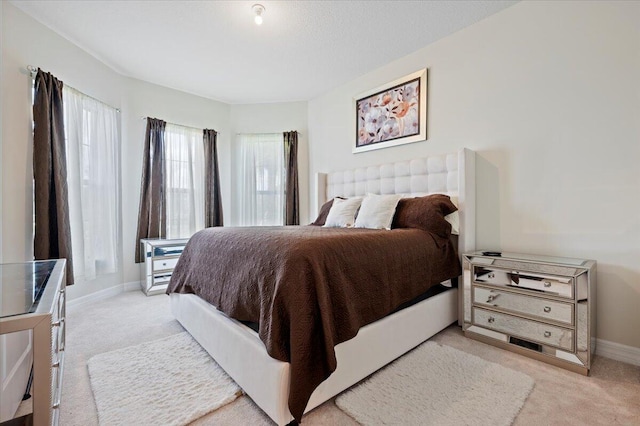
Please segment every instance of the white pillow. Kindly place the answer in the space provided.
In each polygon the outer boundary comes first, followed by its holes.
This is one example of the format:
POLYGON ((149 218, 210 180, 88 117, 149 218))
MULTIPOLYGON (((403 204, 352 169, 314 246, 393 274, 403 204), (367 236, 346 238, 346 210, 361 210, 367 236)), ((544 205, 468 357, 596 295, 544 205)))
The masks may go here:
MULTIPOLYGON (((459 210, 458 210, 445 216, 445 220, 452 225, 452 232, 451 230, 452 235, 459 235, 459 210)), ((458 197, 454 196, 450 196, 451 201, 455 206, 459 208, 458 197)))
POLYGON ((362 203, 355 222, 355 227, 360 228, 383 229, 390 229, 397 205, 402 196, 401 194, 383 195, 367 194, 362 203))
POLYGON ((444 219, 452 225, 451 235, 459 235, 459 213, 457 209, 456 211, 450 214, 445 216, 444 219))
POLYGON ((362 202, 362 198, 353 198, 345 199, 335 198, 332 206, 327 216, 324 227, 351 227, 354 225, 356 213, 362 202))

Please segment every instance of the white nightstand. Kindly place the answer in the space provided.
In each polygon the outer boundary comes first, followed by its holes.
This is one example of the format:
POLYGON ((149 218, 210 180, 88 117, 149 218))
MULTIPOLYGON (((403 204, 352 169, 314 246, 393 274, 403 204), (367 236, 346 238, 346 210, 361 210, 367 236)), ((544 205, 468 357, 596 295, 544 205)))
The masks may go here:
POLYGON ((144 261, 141 266, 141 290, 148 296, 165 292, 172 274, 174 268, 188 240, 189 239, 141 239, 142 253, 144 253, 144 261))
POLYGON ((510 253, 492 253, 480 251, 463 255, 463 291, 464 323, 463 327, 466 336, 556 365, 588 376, 595 350, 596 310, 596 261, 588 260, 510 253))

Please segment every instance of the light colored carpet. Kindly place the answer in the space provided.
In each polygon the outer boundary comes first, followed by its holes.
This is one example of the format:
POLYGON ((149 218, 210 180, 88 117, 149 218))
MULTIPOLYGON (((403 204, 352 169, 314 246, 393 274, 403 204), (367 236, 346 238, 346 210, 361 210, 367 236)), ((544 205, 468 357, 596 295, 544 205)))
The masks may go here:
POLYGON ((231 402, 241 394, 240 388, 212 359, 188 333, 184 332, 171 336, 97 355, 91 358, 87 364, 98 413, 99 424, 113 426, 127 426, 135 424, 150 425, 185 425, 231 402))
MULTIPOLYGON (((605 425, 640 425, 640 368, 627 364, 596 356, 589 378, 463 337, 460 327, 452 326, 435 336, 431 340, 463 351, 523 373, 533 378, 536 384, 515 421, 514 426, 560 425, 564 426, 605 425)), ((184 331, 169 310, 169 298, 165 295, 147 297, 139 291, 132 291, 95 303, 67 308, 67 340, 60 424, 66 426, 90 426, 98 424, 96 408, 90 385, 87 364, 88 359, 97 354, 164 337, 184 331)), ((195 421, 192 426, 273 425, 269 418, 246 396, 241 396, 233 402, 195 421)), ((354 426, 359 425, 330 400, 303 417, 303 426, 329 425, 354 426)))
POLYGON ((341 394, 336 400, 336 405, 364 425, 436 425, 440 426, 471 425, 483 425, 506 426, 511 425, 534 386, 534 381, 529 376, 447 346, 443 346, 433 342, 426 342, 357 385, 341 394))

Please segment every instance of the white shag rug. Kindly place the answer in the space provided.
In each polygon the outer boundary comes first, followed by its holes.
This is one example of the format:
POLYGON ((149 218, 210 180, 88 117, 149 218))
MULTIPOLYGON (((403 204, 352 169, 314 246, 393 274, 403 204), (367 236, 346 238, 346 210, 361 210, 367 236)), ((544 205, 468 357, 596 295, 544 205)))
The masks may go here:
POLYGON ((240 388, 213 360, 203 348, 185 331, 165 338, 97 355, 88 360, 88 366, 91 384, 97 408, 99 423, 103 425, 115 426, 146 425, 185 425, 234 400, 241 394, 240 388))
POLYGON ((512 424, 534 386, 534 380, 526 375, 447 346, 442 346, 433 342, 427 342, 382 369, 364 381, 341 394, 336 400, 337 406, 363 425, 502 425, 507 426, 512 424))

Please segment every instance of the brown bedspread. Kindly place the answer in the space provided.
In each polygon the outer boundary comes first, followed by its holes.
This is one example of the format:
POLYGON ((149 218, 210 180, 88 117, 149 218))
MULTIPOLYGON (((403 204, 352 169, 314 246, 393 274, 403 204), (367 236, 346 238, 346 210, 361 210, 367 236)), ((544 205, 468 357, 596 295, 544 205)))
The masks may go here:
POLYGON ((209 228, 199 232, 190 239, 174 270, 167 293, 193 293, 204 299, 232 318, 259 323, 259 337, 264 343, 268 354, 275 359, 290 363, 290 391, 288 403, 291 414, 300 421, 308 400, 314 389, 336 369, 334 346, 356 336, 359 328, 385 316, 401 304, 417 296, 439 282, 460 275, 461 269, 454 247, 450 241, 421 230, 409 229, 382 230, 331 228, 312 226, 209 228))

